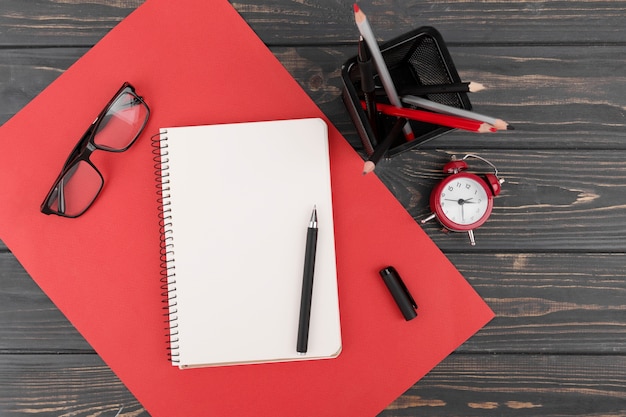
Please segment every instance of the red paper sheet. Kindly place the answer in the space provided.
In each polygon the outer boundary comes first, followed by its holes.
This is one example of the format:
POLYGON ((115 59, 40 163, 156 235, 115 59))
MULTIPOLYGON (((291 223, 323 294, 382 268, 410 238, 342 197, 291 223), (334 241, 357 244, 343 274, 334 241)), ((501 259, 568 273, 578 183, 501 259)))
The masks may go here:
MULTIPOLYGON (((493 317, 488 307, 389 192, 375 175, 361 176, 363 162, 334 127, 329 126, 343 353, 336 359, 318 361, 179 370, 167 361, 160 283, 156 192, 150 136, 164 126, 238 122, 312 117, 327 119, 226 0, 148 0, 0 129, 2 148, 0 155, 0 236, 34 279, 153 416, 370 416, 378 413, 493 317), (93 158, 105 177, 105 188, 89 212, 75 220, 40 214, 39 205, 77 140, 123 82, 130 81, 151 107, 152 115, 144 134, 130 150, 121 154, 95 153, 93 158), (387 265, 395 266, 419 303, 419 317, 406 323, 377 273, 387 265)), ((205 192, 202 183, 228 179, 198 178, 197 192, 205 192)), ((214 158, 233 158, 237 155, 206 155, 207 165, 214 158)))

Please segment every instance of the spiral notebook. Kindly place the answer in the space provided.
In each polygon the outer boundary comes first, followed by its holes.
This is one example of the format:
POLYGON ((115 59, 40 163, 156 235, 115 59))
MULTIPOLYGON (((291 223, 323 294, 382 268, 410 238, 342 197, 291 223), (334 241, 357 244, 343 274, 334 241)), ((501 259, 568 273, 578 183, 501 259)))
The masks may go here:
POLYGON ((321 118, 166 128, 160 130, 159 146, 161 162, 163 279, 167 281, 172 363, 182 368, 337 357, 341 348, 327 126, 321 118), (296 346, 307 227, 314 205, 318 214, 318 237, 308 349, 306 355, 297 355, 296 346))

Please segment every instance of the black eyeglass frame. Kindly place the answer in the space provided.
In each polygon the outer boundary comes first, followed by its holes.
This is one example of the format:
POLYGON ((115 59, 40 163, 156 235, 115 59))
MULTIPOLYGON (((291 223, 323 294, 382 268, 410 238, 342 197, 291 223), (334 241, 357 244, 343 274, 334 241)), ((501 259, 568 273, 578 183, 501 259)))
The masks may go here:
POLYGON ((69 218, 77 218, 86 212, 93 204, 99 195, 104 185, 104 178, 100 172, 90 159, 91 154, 96 150, 118 153, 128 150, 136 141, 143 131, 146 125, 150 115, 150 111, 149 107, 142 97, 136 94, 135 88, 129 83, 125 82, 115 94, 82 136, 66 160, 60 173, 57 177, 42 203, 40 209, 41 212, 48 215, 53 214, 69 218), (134 138, 124 147, 119 149, 111 148, 101 145, 95 144, 95 134, 103 121, 106 115, 118 98, 124 93, 128 93, 135 97, 146 109, 146 116, 141 126, 138 130, 134 138), (74 215, 69 215, 50 208, 48 203, 53 194, 59 186, 61 181, 80 161, 84 161, 90 165, 100 177, 101 180, 99 188, 92 199, 81 212, 74 215))

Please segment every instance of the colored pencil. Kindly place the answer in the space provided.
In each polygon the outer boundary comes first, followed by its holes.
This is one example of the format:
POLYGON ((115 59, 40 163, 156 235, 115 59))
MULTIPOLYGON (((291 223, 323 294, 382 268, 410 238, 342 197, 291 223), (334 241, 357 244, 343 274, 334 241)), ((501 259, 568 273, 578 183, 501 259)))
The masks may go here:
POLYGON ((361 89, 364 95, 365 101, 367 105, 366 108, 368 119, 374 135, 378 135, 377 124, 377 113, 375 105, 375 85, 372 67, 371 55, 370 55, 369 50, 362 36, 361 35, 358 46, 358 64, 361 80, 361 89))
MULTIPOLYGON (((366 16, 356 3, 353 5, 355 20, 356 24, 363 38, 367 44, 375 66, 389 100, 392 104, 398 107, 403 107, 390 74, 378 45, 378 43, 368 21, 366 16)), ((413 140, 415 136, 409 123, 406 123, 403 129, 405 136, 407 140, 413 140)))
POLYGON ((444 93, 472 93, 481 91, 485 88, 482 84, 475 82, 463 82, 459 83, 444 84, 432 85, 416 85, 403 88, 400 92, 401 95, 420 95, 444 93))
POLYGON ((392 105, 377 103, 377 110, 387 115, 399 117, 406 117, 407 119, 429 123, 454 128, 481 133, 496 132, 496 128, 487 123, 455 116, 414 109, 404 108, 400 108, 392 105))
POLYGON ((400 133, 404 125, 408 122, 406 118, 402 117, 398 119, 389 133, 385 138, 376 148, 374 152, 368 159, 365 163, 363 169, 363 176, 373 171, 376 165, 387 151, 390 147, 393 142, 400 133))
POLYGON ((499 130, 513 130, 514 128, 501 119, 495 118, 481 114, 475 112, 446 105, 415 96, 408 95, 400 98, 404 103, 414 105, 428 110, 475 120, 487 123, 499 130))
MULTIPOLYGON (((466 93, 473 93, 481 91, 486 88, 482 84, 474 82, 463 82, 461 83, 429 85, 418 85, 402 87, 398 92, 399 96, 408 95, 413 95, 424 96, 430 94, 466 93)), ((386 96, 386 93, 381 85, 376 85, 376 96, 386 96)))

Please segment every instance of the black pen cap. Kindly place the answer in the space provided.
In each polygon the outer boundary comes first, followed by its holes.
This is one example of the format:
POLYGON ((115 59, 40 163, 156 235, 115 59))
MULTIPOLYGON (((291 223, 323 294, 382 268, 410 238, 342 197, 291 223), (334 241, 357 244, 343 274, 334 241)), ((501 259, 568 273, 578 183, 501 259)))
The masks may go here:
POLYGON ((389 266, 379 271, 379 273, 394 299, 406 321, 409 321, 418 316, 416 312, 417 306, 412 296, 405 285, 400 276, 394 267, 389 266))

